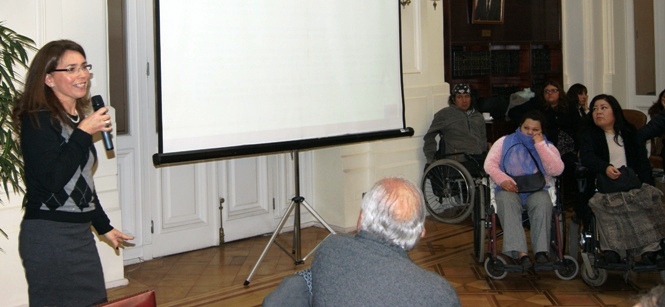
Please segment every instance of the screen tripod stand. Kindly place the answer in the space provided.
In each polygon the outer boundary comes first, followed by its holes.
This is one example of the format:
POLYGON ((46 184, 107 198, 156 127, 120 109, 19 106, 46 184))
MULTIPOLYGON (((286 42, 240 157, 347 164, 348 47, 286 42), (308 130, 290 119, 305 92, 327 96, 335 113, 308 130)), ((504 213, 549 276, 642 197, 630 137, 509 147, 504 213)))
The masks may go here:
POLYGON ((293 259, 295 264, 303 264, 308 257, 316 250, 318 244, 303 258, 301 258, 300 215, 300 206, 302 206, 310 212, 332 235, 336 233, 309 204, 305 200, 300 194, 299 161, 299 150, 292 151, 294 168, 295 188, 295 195, 292 199, 290 204, 260 256, 244 283, 245 286, 249 285, 251 278, 267 253, 273 242, 293 259), (293 248, 290 252, 275 240, 292 212, 294 212, 293 248))

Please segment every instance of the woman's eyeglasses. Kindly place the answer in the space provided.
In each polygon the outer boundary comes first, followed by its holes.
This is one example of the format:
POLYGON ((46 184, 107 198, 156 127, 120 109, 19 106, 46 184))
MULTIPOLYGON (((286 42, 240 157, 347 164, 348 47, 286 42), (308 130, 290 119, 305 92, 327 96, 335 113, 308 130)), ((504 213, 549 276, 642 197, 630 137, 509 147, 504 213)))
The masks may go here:
POLYGON ((544 92, 545 94, 549 94, 558 93, 559 90, 555 88, 556 89, 545 89, 544 92))
POLYGON ((81 71, 88 72, 90 72, 92 68, 92 64, 85 64, 87 65, 77 66, 72 66, 62 69, 55 69, 51 71, 54 72, 65 72, 68 74, 73 74, 77 73, 81 71))

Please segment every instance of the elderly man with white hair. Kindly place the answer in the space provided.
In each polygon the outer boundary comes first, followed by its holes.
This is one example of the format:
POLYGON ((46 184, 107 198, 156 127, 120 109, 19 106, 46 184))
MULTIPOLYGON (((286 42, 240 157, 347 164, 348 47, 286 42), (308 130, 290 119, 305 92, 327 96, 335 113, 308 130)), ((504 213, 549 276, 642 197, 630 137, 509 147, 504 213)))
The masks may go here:
POLYGON ((461 306, 454 288, 441 276, 417 266, 407 254, 425 234, 424 222, 425 218, 425 210, 422 193, 412 182, 402 178, 390 177, 378 181, 363 198, 356 235, 332 235, 323 241, 317 250, 311 269, 311 274, 303 278, 298 275, 288 277, 290 285, 285 285, 286 280, 264 300, 264 306, 289 304, 291 306, 374 306, 379 305, 402 306, 461 306), (311 278, 311 287, 307 291, 307 278, 311 278))

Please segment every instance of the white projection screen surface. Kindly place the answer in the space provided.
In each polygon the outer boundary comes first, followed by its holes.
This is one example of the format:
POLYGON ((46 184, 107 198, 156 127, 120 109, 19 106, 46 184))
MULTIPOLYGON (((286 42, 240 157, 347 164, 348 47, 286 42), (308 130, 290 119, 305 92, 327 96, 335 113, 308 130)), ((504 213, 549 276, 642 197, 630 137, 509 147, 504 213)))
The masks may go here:
POLYGON ((199 0, 155 0, 159 152, 152 157, 156 164, 298 149, 410 135, 414 132, 405 126, 401 68, 400 7, 398 1, 380 0, 261 0, 239 1, 199 0))

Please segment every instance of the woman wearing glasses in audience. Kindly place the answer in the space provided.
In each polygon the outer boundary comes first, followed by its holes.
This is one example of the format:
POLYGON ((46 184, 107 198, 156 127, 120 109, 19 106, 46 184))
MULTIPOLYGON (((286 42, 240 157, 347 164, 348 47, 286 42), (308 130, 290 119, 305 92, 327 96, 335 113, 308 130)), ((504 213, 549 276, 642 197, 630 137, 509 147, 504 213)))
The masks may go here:
POLYGON ((44 45, 35 56, 27 72, 24 89, 15 102, 12 118, 20 136, 24 166, 24 175, 26 190, 23 219, 19 236, 19 248, 28 284, 30 306, 88 306, 107 301, 102 266, 90 226, 106 238, 116 250, 122 242, 133 238, 113 228, 98 199, 93 181, 92 172, 97 156, 92 140, 92 135, 101 131, 111 131, 110 118, 105 107, 91 114, 88 90, 92 67, 87 61, 83 47, 69 40, 57 40, 44 45))

